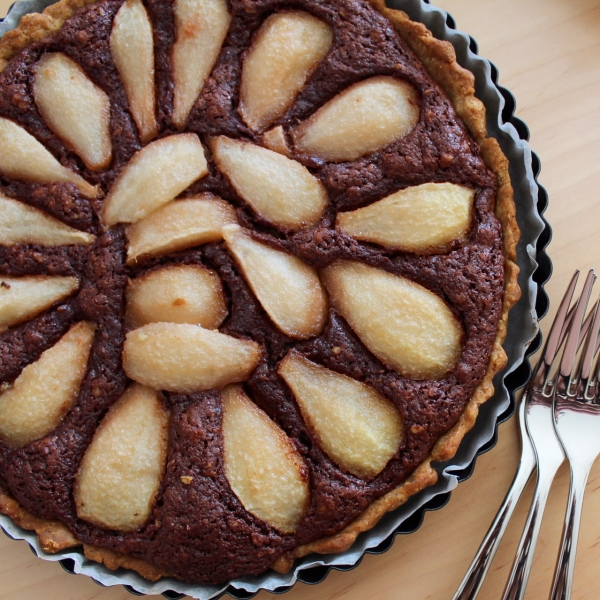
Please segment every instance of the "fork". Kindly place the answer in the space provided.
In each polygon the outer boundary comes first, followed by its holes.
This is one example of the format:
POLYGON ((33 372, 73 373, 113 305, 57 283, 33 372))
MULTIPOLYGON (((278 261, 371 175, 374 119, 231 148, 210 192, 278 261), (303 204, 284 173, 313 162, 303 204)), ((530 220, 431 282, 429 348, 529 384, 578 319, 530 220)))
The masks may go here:
POLYGON ((501 600, 523 600, 540 531, 541 523, 548 495, 557 471, 563 462, 565 457, 562 447, 554 431, 553 399, 555 384, 555 378, 551 376, 551 369, 566 334, 572 324, 573 313, 568 311, 579 275, 578 270, 573 276, 559 307, 555 323, 563 323, 560 329, 553 326, 548 338, 541 369, 537 371, 531 382, 531 390, 527 397, 525 419, 527 431, 536 454, 537 476, 532 502, 508 580, 501 600))
POLYGON ((534 370, 529 384, 524 393, 518 408, 518 417, 522 448, 518 470, 507 494, 494 520, 452 600, 474 600, 479 592, 515 508, 532 474, 539 465, 536 487, 533 501, 505 592, 504 598, 514 600, 523 597, 529 574, 548 492, 556 471, 564 459, 562 448, 554 432, 552 413, 552 398, 553 386, 550 378, 552 365, 573 320, 573 311, 569 311, 579 272, 575 272, 562 300, 553 323, 541 358, 534 370))
POLYGON ((545 352, 544 368, 537 373, 532 382, 532 392, 528 398, 526 413, 526 424, 528 433, 536 453, 537 463, 537 478, 532 503, 504 593, 503 600, 523 600, 532 565, 543 514, 550 489, 557 471, 565 457, 564 451, 555 431, 553 401, 559 372, 551 375, 551 364, 556 357, 567 334, 569 335, 563 358, 571 352, 577 352, 592 323, 590 317, 581 325, 590 292, 596 277, 593 271, 589 273, 580 297, 573 308, 568 311, 579 276, 578 269, 573 276, 557 312, 556 322, 565 321, 560 331, 554 326, 551 330, 545 352))
POLYGON ((587 280, 591 281, 586 297, 582 296, 577 306, 559 372, 554 403, 554 420, 555 428, 569 462, 571 479, 567 509, 557 564, 550 596, 550 600, 568 600, 571 595, 579 528, 584 494, 589 472, 600 451, 600 386, 598 381, 600 361, 593 362, 599 346, 600 318, 600 299, 592 309, 593 321, 586 337, 586 343, 579 364, 575 369, 579 330, 588 302, 595 276, 591 270, 587 280))
MULTIPOLYGON (((475 600, 518 501, 537 466, 537 477, 532 503, 504 593, 503 600, 523 600, 540 529, 541 521, 549 491, 557 470, 564 460, 564 452, 554 430, 553 399, 557 374, 552 377, 552 366, 572 324, 576 306, 569 310, 580 273, 576 270, 568 286, 551 327, 542 356, 535 368, 529 384, 524 393, 518 409, 518 418, 522 444, 522 451, 518 471, 499 511, 455 595, 452 600, 475 600)), ((575 347, 579 348, 581 341, 591 326, 591 314, 580 328, 576 329, 582 332, 575 347)), ((582 296, 589 292, 593 281, 586 282, 582 296)))

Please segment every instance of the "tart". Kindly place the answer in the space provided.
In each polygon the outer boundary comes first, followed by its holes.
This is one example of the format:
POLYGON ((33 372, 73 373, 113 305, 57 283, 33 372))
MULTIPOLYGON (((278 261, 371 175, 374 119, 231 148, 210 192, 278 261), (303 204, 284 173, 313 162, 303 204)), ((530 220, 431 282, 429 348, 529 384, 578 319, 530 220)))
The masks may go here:
POLYGON ((191 582, 216 584, 269 569, 288 570, 297 556, 342 551, 385 514, 437 479, 430 462, 449 459, 493 390, 491 379, 506 364, 502 346, 508 311, 517 299, 515 249, 518 236, 507 164, 495 140, 486 137, 484 108, 474 96, 473 76, 457 65, 451 45, 435 40, 425 28, 376 0, 299 0, 292 5, 281 0, 63 0, 40 14, 28 15, 0 44, 0 509, 25 528, 35 529, 48 552, 82 545, 87 556, 112 568, 130 567, 151 580, 167 575, 191 582))

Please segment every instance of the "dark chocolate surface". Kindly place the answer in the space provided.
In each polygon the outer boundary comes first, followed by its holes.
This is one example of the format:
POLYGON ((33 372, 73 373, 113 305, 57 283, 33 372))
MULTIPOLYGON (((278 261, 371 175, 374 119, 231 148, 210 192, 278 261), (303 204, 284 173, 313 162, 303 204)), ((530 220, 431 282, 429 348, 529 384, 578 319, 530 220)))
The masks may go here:
MULTIPOLYGON (((56 431, 13 452, 0 440, 0 484, 32 513, 64 522, 80 540, 140 557, 189 582, 219 583, 241 575, 262 573, 284 551, 341 530, 377 498, 401 484, 428 455, 437 440, 455 424, 486 371, 501 312, 504 276, 501 228, 494 215, 496 182, 450 103, 390 25, 366 0, 229 0, 233 21, 220 57, 190 115, 186 130, 197 133, 208 151, 209 137, 223 134, 260 143, 260 136, 250 131, 236 113, 242 60, 258 27, 271 12, 292 8, 306 10, 327 22, 334 30, 334 45, 280 123, 287 131, 349 85, 373 75, 390 75, 408 80, 418 89, 422 105, 420 122, 409 135, 380 151, 353 162, 328 164, 294 153, 325 185, 331 204, 316 227, 292 235, 271 226, 255 215, 211 161, 209 174, 184 192, 185 196, 209 190, 236 205, 240 222, 269 244, 290 251, 319 269, 341 258, 352 258, 409 278, 444 298, 465 330, 461 356, 455 368, 438 381, 412 381, 390 370, 368 351, 341 316, 332 309, 324 333, 303 343, 286 336, 272 324, 222 244, 213 244, 146 261, 131 269, 124 264, 126 240, 122 227, 104 232, 98 218, 103 200, 87 201, 73 185, 24 183, 0 177, 0 192, 40 208, 71 226, 99 235, 92 247, 45 248, 33 246, 0 247, 0 275, 54 274, 77 275, 82 283, 77 296, 0 335, 0 383, 10 382, 79 319, 94 321, 98 330, 79 397, 56 431), (308 465, 311 501, 296 535, 284 535, 247 512, 228 486, 223 467, 220 397, 217 391, 190 395, 164 394, 172 415, 167 469, 148 523, 130 534, 101 529, 77 518, 72 485, 84 453, 106 411, 118 399, 129 382, 121 366, 125 285, 128 277, 168 263, 204 264, 220 273, 229 303, 229 316, 220 330, 232 336, 254 339, 266 349, 262 361, 245 385, 251 399, 285 430, 308 465), (406 433, 401 448, 379 475, 369 482, 342 471, 320 448, 304 422, 292 394, 276 371, 276 365, 292 347, 317 363, 371 385, 395 404, 403 419, 406 433), (459 183, 476 190, 473 224, 467 240, 437 255, 421 256, 390 251, 351 239, 333 230, 336 211, 362 207, 402 188, 431 181, 459 183), (192 484, 183 484, 180 476, 193 475, 192 484)), ((108 45, 112 22, 122 0, 104 0, 77 13, 56 34, 25 49, 0 76, 0 116, 15 120, 37 138, 63 163, 106 191, 141 144, 108 45), (113 159, 108 171, 93 173, 42 121, 32 96, 32 67, 43 53, 58 51, 71 56, 110 97, 113 159)), ((172 95, 169 54, 174 38, 172 4, 166 0, 144 0, 154 25, 158 120, 162 136, 177 133, 171 123, 172 95)))

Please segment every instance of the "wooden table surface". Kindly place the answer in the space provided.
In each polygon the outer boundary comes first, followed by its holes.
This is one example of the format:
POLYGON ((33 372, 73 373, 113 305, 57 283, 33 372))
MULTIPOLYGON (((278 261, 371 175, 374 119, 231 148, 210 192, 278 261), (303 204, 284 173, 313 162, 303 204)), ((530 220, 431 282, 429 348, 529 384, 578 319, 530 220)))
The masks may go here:
MULTIPOLYGON (((438 5, 453 15, 459 28, 471 34, 478 42, 481 54, 494 62, 500 71, 500 83, 511 90, 517 99, 517 115, 527 123, 531 132, 531 146, 542 160, 541 184, 549 191, 550 203, 546 216, 553 228, 553 240, 549 249, 555 270, 547 289, 553 302, 549 315, 541 324, 545 332, 556 309, 556 301, 575 268, 600 267, 599 219, 600 215, 600 0, 437 0, 438 5)), ((366 556, 359 567, 347 573, 333 572, 318 586, 297 585, 285 596, 286 600, 426 600, 450 600, 509 487, 518 463, 519 444, 515 418, 500 426, 499 441, 495 448, 478 459, 474 475, 455 490, 448 505, 438 512, 427 513, 422 527, 412 535, 398 537, 392 549, 381 556, 366 556)), ((119 600, 132 598, 122 587, 101 588, 86 577, 68 575, 57 564, 35 559, 25 542, 14 542, 0 534, 0 600, 14 600, 119 600)), ((592 470, 585 500, 577 558, 573 598, 595 600, 600 597, 600 460, 592 470)), ((548 597, 561 532, 569 481, 567 470, 563 464, 550 494, 526 598, 536 600, 548 597)), ((530 486, 514 517, 479 597, 483 600, 500 599, 533 492, 530 486)), ((13 0, 0 0, 0 14, 4 15, 13 0)), ((257 598, 265 600, 271 596, 263 591, 257 598)))

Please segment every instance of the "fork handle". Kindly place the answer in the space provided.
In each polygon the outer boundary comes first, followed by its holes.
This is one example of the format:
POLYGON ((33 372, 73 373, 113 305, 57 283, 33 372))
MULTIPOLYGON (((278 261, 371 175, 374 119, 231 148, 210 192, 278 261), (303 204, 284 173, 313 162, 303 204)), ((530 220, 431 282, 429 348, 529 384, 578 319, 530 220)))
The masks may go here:
POLYGON ((528 439, 523 439, 523 452, 517 473, 507 494, 496 516, 476 554, 465 576, 452 600, 474 600, 480 589, 506 529, 509 521, 520 498, 535 468, 535 456, 528 439))
POLYGON ((556 460, 552 463, 539 463, 538 468, 538 476, 531 507, 527 519, 502 600, 523 600, 539 535, 542 518, 550 489, 556 473, 562 461, 556 460))
POLYGON ((577 463, 572 461, 570 469, 571 479, 567 509, 563 530, 559 554, 554 576, 550 600, 568 600, 571 596, 578 538, 583 500, 587 479, 592 465, 577 463))

